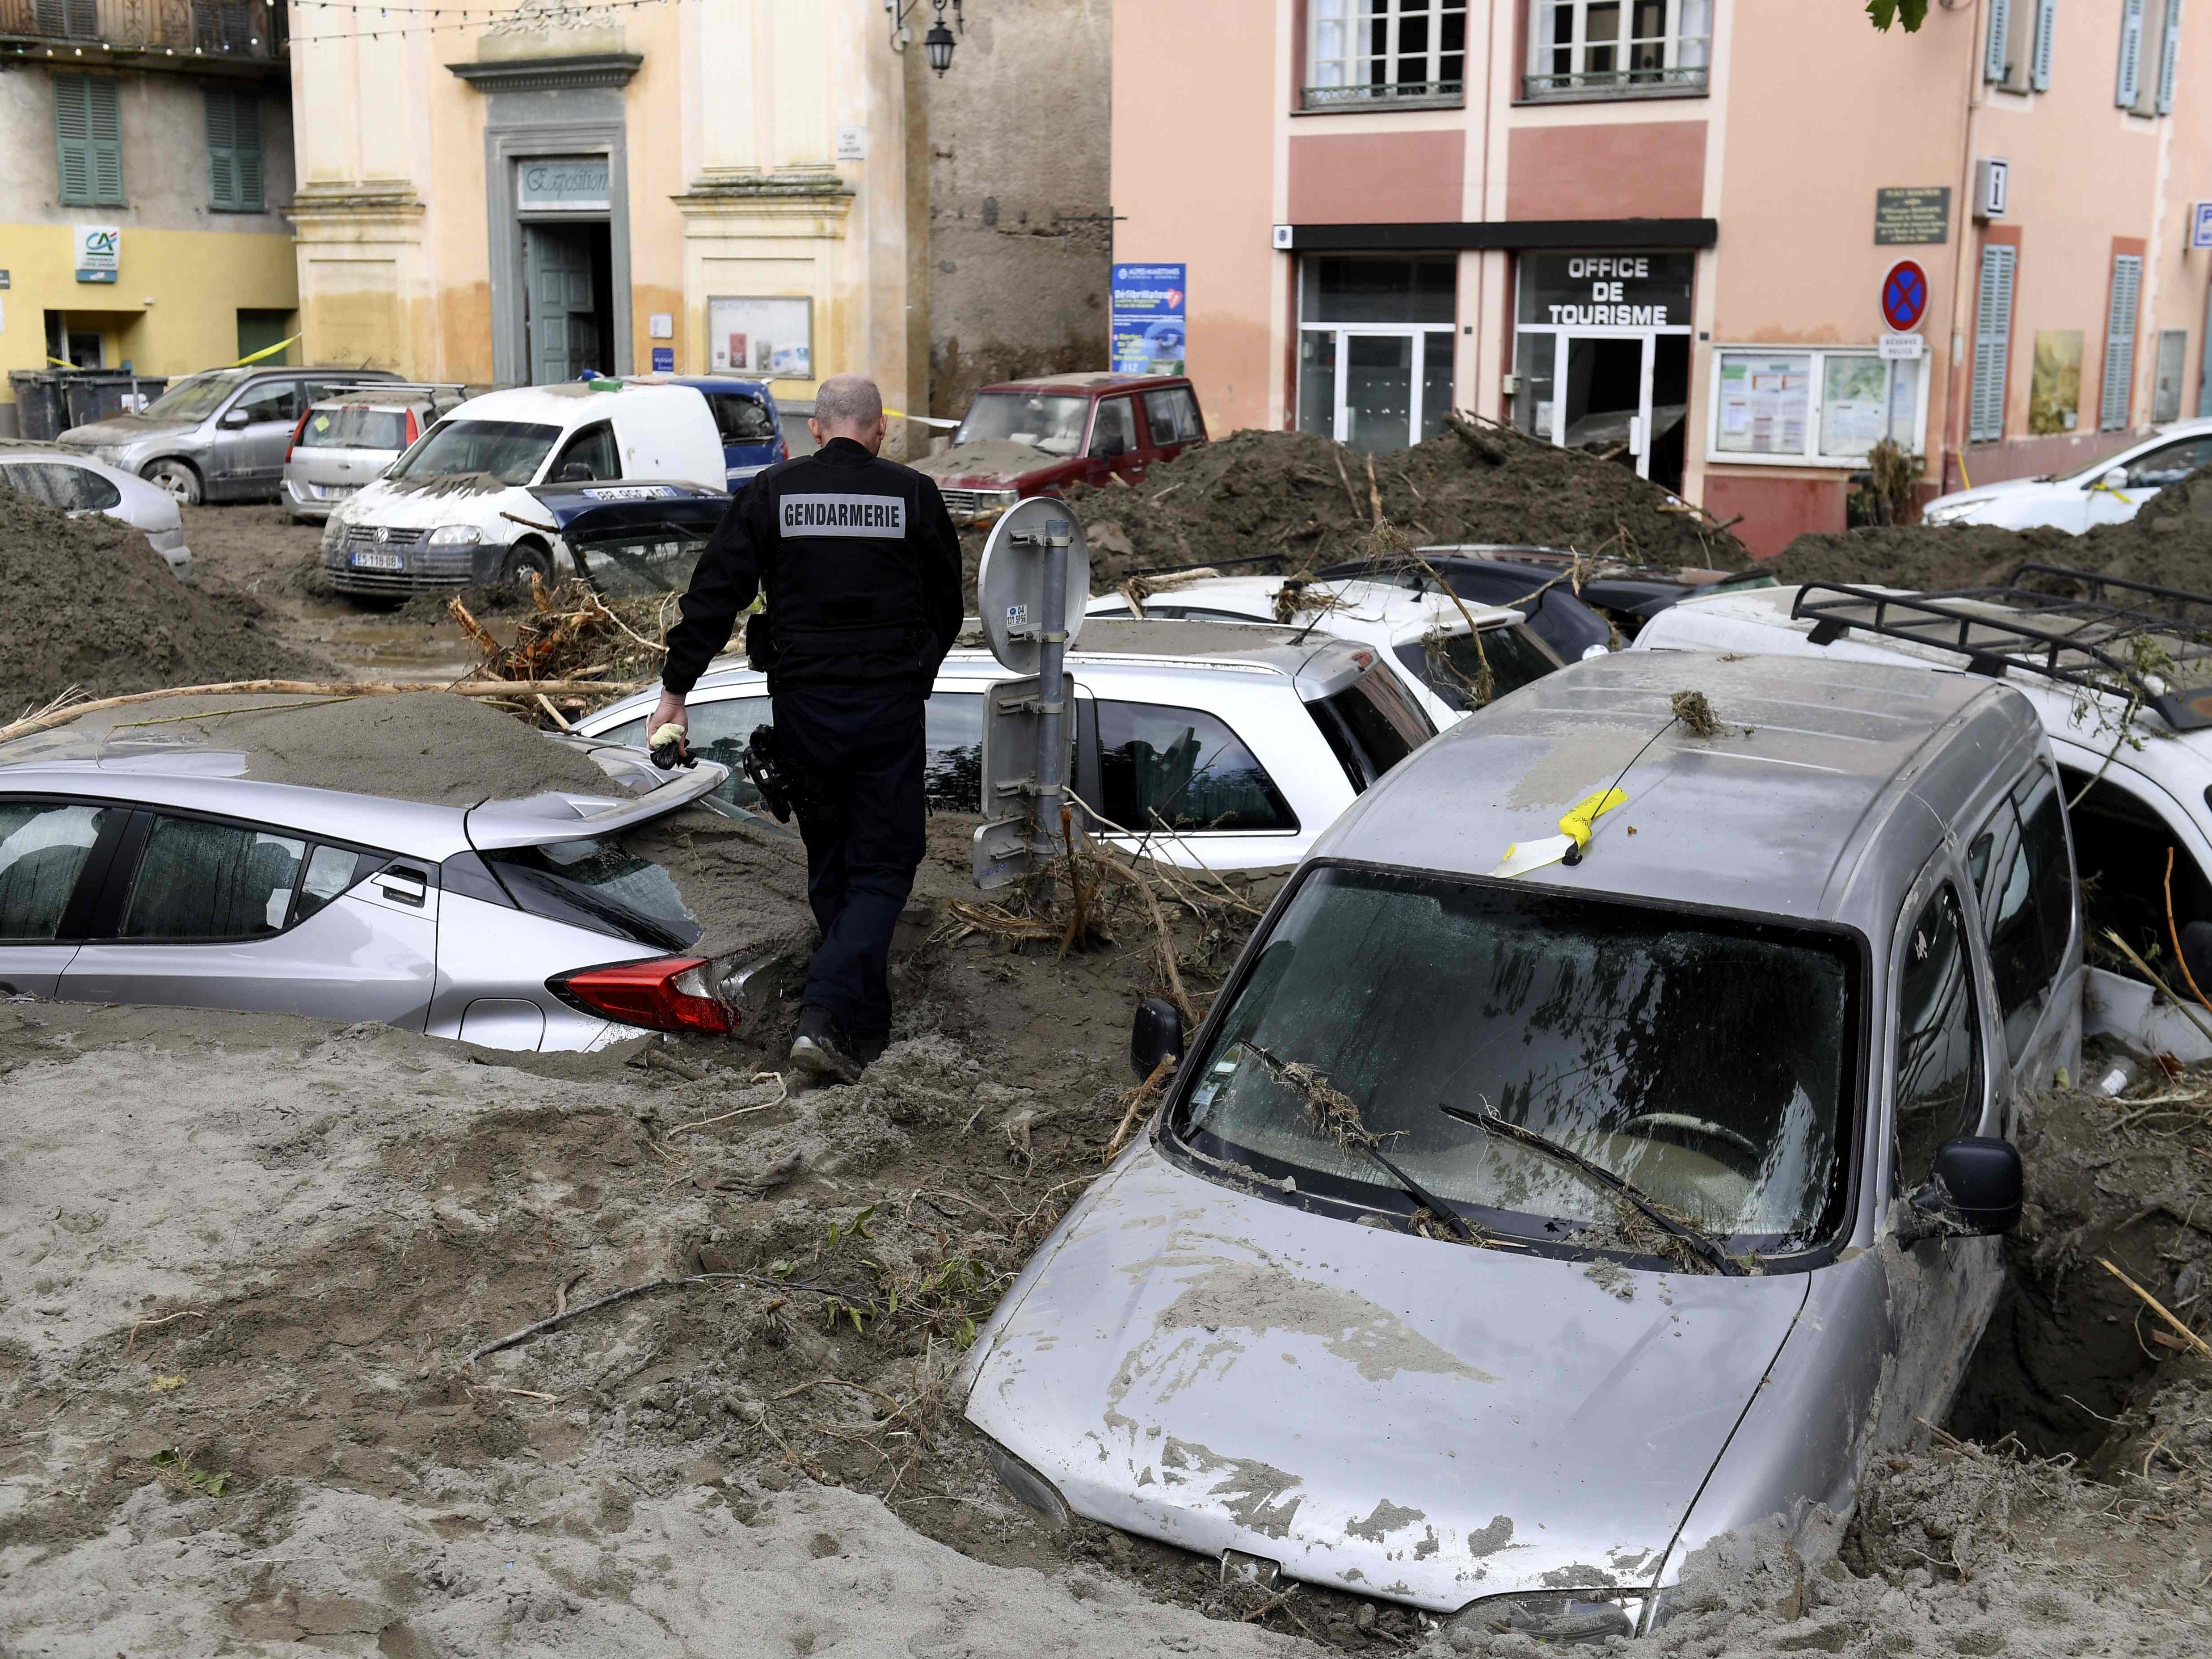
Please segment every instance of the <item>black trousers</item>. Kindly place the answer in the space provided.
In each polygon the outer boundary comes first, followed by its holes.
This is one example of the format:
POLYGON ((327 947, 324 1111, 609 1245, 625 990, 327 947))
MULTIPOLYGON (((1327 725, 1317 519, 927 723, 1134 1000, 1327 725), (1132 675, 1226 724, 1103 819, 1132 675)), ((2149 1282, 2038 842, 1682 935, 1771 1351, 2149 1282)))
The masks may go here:
POLYGON ((891 1012, 887 979, 889 946, 926 847, 924 696, 919 686, 904 684, 809 684, 780 688, 773 694, 773 721, 781 746, 801 781, 798 817, 808 857, 810 904, 824 938, 810 963, 803 1003, 825 1010, 856 1037, 873 1037, 888 1032, 891 1012))

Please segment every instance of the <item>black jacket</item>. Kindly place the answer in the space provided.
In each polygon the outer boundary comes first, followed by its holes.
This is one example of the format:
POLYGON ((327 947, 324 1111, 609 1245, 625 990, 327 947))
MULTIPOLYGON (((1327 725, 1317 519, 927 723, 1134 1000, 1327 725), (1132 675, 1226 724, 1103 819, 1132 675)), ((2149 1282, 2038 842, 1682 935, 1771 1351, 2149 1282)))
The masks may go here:
POLYGON ((962 564, 957 537, 934 481, 909 467, 872 456, 861 444, 840 436, 812 455, 782 461, 757 474, 735 496, 702 553, 680 605, 681 621, 669 631, 663 684, 669 691, 686 695, 730 636, 736 618, 764 591, 770 684, 914 681, 925 694, 958 633, 963 617, 962 564))

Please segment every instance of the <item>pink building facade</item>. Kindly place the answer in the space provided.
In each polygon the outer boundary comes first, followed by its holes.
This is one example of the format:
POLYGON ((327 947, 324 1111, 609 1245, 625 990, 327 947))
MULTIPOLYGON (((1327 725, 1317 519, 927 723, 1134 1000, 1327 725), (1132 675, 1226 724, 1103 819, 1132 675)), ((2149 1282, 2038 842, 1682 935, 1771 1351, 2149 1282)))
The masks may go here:
POLYGON ((1214 428, 1308 428, 1381 453, 1435 434, 1454 406, 1620 459, 1707 507, 1765 554, 1806 530, 1844 528, 1852 475, 1885 435, 1924 458, 1924 491, 2082 466, 2162 422, 2212 411, 2205 398, 2209 309, 2212 201, 2212 7, 2175 0, 1938 0, 1917 34, 1875 33, 1855 0, 1117 0, 1112 138, 1115 261, 1186 266, 1187 361, 1214 428))

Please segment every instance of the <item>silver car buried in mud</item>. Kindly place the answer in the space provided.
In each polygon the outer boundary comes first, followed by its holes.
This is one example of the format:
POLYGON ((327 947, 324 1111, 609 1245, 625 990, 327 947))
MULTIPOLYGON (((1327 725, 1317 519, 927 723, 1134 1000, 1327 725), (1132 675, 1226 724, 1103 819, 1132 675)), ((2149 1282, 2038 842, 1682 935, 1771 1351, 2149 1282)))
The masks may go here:
MULTIPOLYGON (((2078 1060, 2081 944, 2050 750, 2027 702, 1990 681, 1893 669, 1638 653, 1571 665, 1477 713, 1359 799, 1299 867, 1189 1048, 1158 1123, 1084 1196, 999 1306, 967 1362, 965 1408, 1007 1486, 1024 1499, 1275 1573, 1557 1639, 1650 1630, 1688 1553, 1707 1539, 1778 1514, 1810 1553, 1850 1507, 1869 1457, 1942 1418, 1996 1298, 2021 1171, 2008 1134, 2020 1094, 2078 1060), (1617 780, 1622 794, 1569 864, 1559 821, 1617 780), (1671 695, 1699 689, 1723 724, 1701 738, 1674 719, 1671 695)), ((1183 1046, 1173 1012, 1150 1002, 1139 1012, 1132 1060, 1146 1066, 1183 1046)))

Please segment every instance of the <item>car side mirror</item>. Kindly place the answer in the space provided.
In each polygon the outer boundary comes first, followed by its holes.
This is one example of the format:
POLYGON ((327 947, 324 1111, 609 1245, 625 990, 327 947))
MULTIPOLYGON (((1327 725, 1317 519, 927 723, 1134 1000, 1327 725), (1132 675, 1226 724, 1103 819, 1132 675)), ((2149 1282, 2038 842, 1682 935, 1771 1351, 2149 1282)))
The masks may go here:
POLYGON ((1913 1238, 2001 1236, 2012 1231, 2020 1218, 2024 1186, 2022 1161, 2016 1147, 2003 1139, 1973 1136, 1954 1139, 1937 1150, 1929 1180, 1909 1200, 1910 1219, 1899 1230, 1913 1238))
POLYGON ((573 461, 562 465, 556 481, 562 483, 593 482, 594 475, 589 465, 582 462, 573 461))
POLYGON ((2130 483, 2130 473, 2124 466, 2110 468, 2102 477, 2100 483, 2103 488, 2112 489, 2124 489, 2130 483))
POLYGON ((1154 995, 1140 1000, 1133 1014, 1130 1050, 1132 1069, 1139 1079, 1149 1078, 1163 1060, 1180 1060, 1184 1049, 1186 1036, 1182 1014, 1171 1002, 1154 995))
POLYGON ((242 428, 249 423, 249 416, 244 408, 234 408, 224 412, 220 418, 219 426, 230 429, 242 428))

